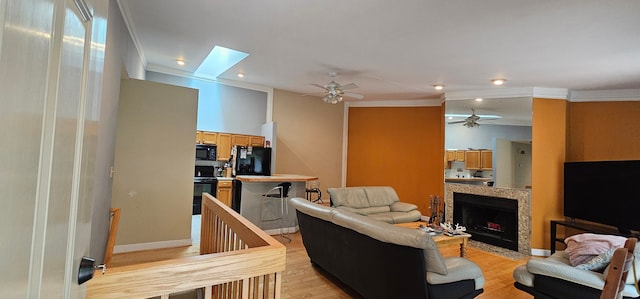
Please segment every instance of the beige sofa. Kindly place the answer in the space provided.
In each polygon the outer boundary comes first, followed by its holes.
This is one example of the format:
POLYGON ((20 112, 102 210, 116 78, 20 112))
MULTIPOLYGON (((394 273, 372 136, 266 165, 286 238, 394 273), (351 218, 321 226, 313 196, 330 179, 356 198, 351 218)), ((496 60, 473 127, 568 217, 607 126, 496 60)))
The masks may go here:
POLYGON ((329 188, 331 206, 341 210, 345 210, 362 215, 368 216, 375 219, 389 223, 400 223, 411 222, 420 220, 421 214, 417 209, 417 205, 400 202, 398 195, 392 187, 384 186, 366 186, 363 187, 329 188))

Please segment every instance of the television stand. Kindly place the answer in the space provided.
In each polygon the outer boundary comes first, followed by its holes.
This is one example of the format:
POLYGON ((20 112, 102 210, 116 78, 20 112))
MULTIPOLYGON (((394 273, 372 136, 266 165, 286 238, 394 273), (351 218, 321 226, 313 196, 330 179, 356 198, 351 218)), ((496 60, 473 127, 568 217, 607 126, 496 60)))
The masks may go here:
POLYGON ((556 249, 556 242, 564 243, 564 239, 569 236, 557 237, 557 226, 562 226, 580 230, 585 232, 603 234, 618 235, 628 237, 634 236, 638 237, 628 230, 624 231, 622 230, 610 229, 603 227, 595 225, 584 223, 575 222, 573 218, 569 221, 563 220, 550 220, 550 250, 552 255, 556 249))

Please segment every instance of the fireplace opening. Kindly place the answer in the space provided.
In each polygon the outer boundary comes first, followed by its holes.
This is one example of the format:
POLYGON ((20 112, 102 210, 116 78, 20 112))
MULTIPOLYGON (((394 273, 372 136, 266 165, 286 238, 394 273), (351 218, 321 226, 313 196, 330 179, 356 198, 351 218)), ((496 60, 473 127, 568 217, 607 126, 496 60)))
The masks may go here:
POLYGON ((467 228, 467 232, 472 235, 471 239, 516 251, 518 251, 518 203, 516 200, 494 197, 462 193, 453 193, 453 222, 461 224, 467 228))

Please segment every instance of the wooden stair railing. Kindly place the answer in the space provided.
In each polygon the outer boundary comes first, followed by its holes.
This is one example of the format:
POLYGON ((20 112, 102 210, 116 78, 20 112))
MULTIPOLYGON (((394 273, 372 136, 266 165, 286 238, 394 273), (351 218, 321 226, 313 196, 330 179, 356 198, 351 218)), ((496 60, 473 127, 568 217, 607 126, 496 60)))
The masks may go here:
POLYGON ((248 298, 255 299, 280 298, 282 279, 281 275, 285 268, 286 247, 234 211, 210 195, 203 193, 200 256, 195 256, 108 269, 106 275, 97 275, 87 283, 87 298, 150 298, 154 297, 167 298, 172 294, 193 290, 204 291, 204 298, 216 298, 225 299, 248 298))

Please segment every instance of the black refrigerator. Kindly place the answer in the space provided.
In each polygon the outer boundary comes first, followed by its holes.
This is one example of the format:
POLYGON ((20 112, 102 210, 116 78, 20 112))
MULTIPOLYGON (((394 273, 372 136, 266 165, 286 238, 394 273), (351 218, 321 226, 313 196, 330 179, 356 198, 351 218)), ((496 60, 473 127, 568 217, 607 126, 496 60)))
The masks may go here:
POLYGON ((253 147, 239 146, 236 148, 235 159, 235 175, 263 175, 267 176, 271 175, 271 159, 272 149, 263 147, 253 147))

